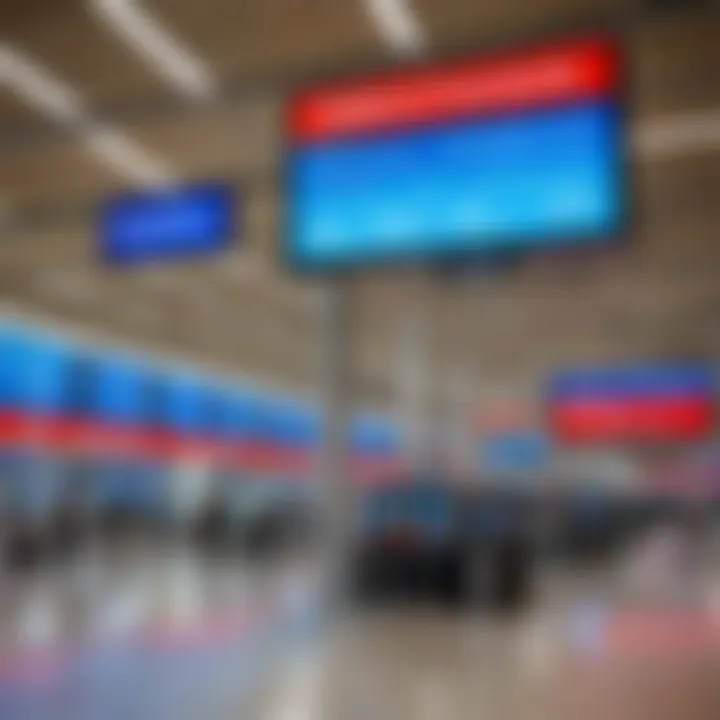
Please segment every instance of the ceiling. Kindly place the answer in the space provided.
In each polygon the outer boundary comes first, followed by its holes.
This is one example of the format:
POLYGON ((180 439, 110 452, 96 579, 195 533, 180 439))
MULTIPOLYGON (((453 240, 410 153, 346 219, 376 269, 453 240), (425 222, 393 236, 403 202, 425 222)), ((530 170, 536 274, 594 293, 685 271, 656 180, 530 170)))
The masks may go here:
MULTIPOLYGON (((42 316, 100 330, 125 341, 207 360, 297 387, 311 387, 318 378, 320 286, 291 277, 277 260, 278 177, 282 151, 281 114, 284 92, 304 78, 402 61, 363 0, 142 0, 113 2, 151 13, 195 62, 184 85, 122 39, 102 8, 114 0, 4 0, 0 7, 0 203, 5 221, 0 241, 0 279, 4 301, 42 316), (199 263, 121 271, 101 267, 94 253, 94 216, 99 200, 129 185, 200 177, 231 179, 242 192, 245 220, 242 240, 228 256, 199 263), (51 107, 13 80, 19 63, 63 86, 51 107)), ((398 345, 404 328, 422 318, 436 395, 444 397, 448 368, 463 367, 476 395, 490 388, 535 388, 556 365, 601 360, 694 357, 720 359, 720 144, 677 140, 657 147, 643 142, 651 125, 720 111, 720 11, 715 6, 679 13, 650 14, 639 0, 506 0, 500 4, 465 0, 412 0, 408 3, 421 30, 424 55, 489 45, 585 23, 591 18, 610 19, 627 39, 629 101, 636 151, 632 180, 637 212, 629 237, 614 249, 591 257, 543 257, 499 275, 479 275, 453 282, 418 272, 374 273, 351 280, 355 392, 364 399, 384 402, 391 394, 404 357, 398 345)))

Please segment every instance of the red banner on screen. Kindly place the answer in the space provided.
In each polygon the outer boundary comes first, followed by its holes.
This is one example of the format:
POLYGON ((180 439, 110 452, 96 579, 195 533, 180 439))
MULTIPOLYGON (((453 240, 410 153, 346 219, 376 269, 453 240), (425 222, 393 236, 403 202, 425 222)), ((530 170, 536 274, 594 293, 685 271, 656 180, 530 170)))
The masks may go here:
MULTIPOLYGON (((4 410, 0 412, 0 449, 22 449, 52 454, 59 457, 107 458, 169 464, 192 459, 225 468, 280 476, 288 480, 312 477, 317 462, 319 447, 290 447, 267 441, 230 439, 208 439, 155 428, 122 426, 84 419, 43 416, 38 414, 4 410)), ((400 457, 358 453, 351 458, 353 472, 360 483, 369 484, 397 475, 401 469, 400 457)))
POLYGON ((607 38, 593 38, 545 46, 527 51, 478 58, 421 69, 412 69, 306 91, 296 95, 289 108, 288 128, 292 138, 298 141, 311 141, 378 131, 499 112, 528 110, 544 106, 604 96, 617 91, 620 80, 620 61, 615 43, 607 38))
POLYGON ((550 409, 550 420, 553 430, 560 439, 569 442, 607 442, 632 440, 683 441, 698 439, 705 436, 712 430, 715 420, 715 410, 712 401, 707 398, 661 397, 626 399, 619 398, 572 400, 557 403, 550 409))

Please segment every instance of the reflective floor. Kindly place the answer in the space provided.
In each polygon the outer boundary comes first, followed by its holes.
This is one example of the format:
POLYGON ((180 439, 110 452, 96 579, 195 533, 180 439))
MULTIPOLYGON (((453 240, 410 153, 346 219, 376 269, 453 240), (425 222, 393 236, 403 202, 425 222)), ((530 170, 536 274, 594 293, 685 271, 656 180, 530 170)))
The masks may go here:
POLYGON ((539 595, 528 611, 506 616, 479 610, 454 615, 427 608, 355 614, 332 641, 287 664, 284 679, 271 688, 265 713, 256 716, 276 720, 367 718, 378 720, 402 718, 435 719, 551 720, 578 718, 604 720, 720 718, 720 616, 717 605, 720 567, 709 554, 683 589, 658 582, 652 593, 628 558, 592 571, 544 570, 539 595))
POLYGON ((111 550, 97 548, 53 566, 4 576, 0 589, 0 719, 39 718, 214 718, 235 717, 273 660, 290 641, 296 626, 302 631, 291 586, 302 576, 298 563, 253 565, 234 556, 207 556, 187 547, 130 542, 111 550))
POLYGON ((6 578, 0 592, 0 718, 7 719, 247 718, 261 720, 488 718, 500 720, 558 718, 716 720, 720 717, 720 616, 715 603, 720 567, 711 556, 698 569, 699 593, 655 591, 650 602, 628 562, 590 570, 546 568, 540 573, 538 595, 526 610, 507 616, 480 609, 451 614, 428 606, 354 611, 328 635, 308 622, 308 564, 252 565, 238 558, 201 555, 185 547, 129 543, 110 552, 96 549, 62 564, 6 578))

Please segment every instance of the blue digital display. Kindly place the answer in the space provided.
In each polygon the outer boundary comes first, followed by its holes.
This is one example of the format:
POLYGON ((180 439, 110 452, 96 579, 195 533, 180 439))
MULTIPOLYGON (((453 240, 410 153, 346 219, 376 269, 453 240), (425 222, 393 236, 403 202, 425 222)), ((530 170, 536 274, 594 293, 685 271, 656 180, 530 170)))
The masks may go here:
POLYGON ((131 264, 209 254, 223 249, 232 241, 237 228, 235 197, 230 187, 222 184, 204 184, 122 196, 109 200, 102 210, 100 218, 100 243, 102 256, 110 263, 131 264))
POLYGON ((291 202, 289 225, 294 264, 301 268, 315 265, 341 266, 413 257, 441 257, 479 251, 489 252, 606 239, 618 233, 624 222, 621 116, 615 102, 604 100, 516 115, 468 120, 374 136, 309 143, 292 151, 288 177, 291 202))
POLYGON ((63 370, 61 383, 64 391, 61 409, 63 414, 75 419, 95 417, 98 413, 100 406, 101 381, 100 368, 97 357, 90 353, 78 347, 69 357, 63 370))
POLYGON ((337 271, 396 262, 415 263, 504 260, 549 246, 562 248, 587 246, 616 238, 625 227, 627 212, 625 123, 622 98, 624 64, 620 44, 610 34, 594 33, 489 54, 417 65, 359 77, 327 81, 295 92, 288 103, 285 124, 289 139, 286 172, 287 215, 285 223, 286 255, 292 267, 307 272, 337 271))
POLYGON ((142 378, 141 367, 136 363, 128 361, 119 361, 110 355, 106 355, 98 361, 98 415, 102 420, 112 423, 126 425, 131 425, 139 422, 141 413, 142 389, 142 378))
POLYGON ((276 441, 283 447, 300 449, 311 447, 316 437, 316 428, 312 411, 309 407, 304 407, 299 404, 287 402, 281 402, 276 410, 277 415, 276 424, 276 441))
POLYGON ((716 374, 711 367, 696 365, 657 365, 639 366, 627 366, 584 368, 560 372, 552 379, 550 392, 552 397, 559 400, 579 398, 686 397, 713 397, 718 384, 716 374))
POLYGON ((199 381, 193 376, 187 375, 172 370, 168 373, 167 382, 168 387, 167 424, 170 430, 187 435, 199 432, 202 426, 201 399, 201 389, 199 381))
POLYGON ((64 380, 72 353, 71 348, 48 335, 29 332, 11 326, 3 328, 0 334, 0 409, 22 410, 29 409, 44 414, 53 414, 62 409, 63 399, 64 380))

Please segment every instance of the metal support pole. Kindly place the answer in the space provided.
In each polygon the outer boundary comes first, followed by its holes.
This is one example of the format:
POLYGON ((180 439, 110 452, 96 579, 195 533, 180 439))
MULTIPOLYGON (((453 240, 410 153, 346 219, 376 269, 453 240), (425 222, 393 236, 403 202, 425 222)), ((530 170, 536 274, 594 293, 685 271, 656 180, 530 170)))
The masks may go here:
POLYGON ((349 359, 350 326, 348 289, 342 280, 330 280, 324 291, 321 306, 320 328, 321 374, 320 380, 324 414, 324 441, 321 459, 320 476, 322 487, 325 524, 323 562, 330 608, 335 609, 345 601, 348 585, 348 575, 354 519, 354 504, 348 457, 348 404, 350 372, 349 359))
POLYGON ((450 438, 449 454, 453 462, 453 468, 464 482, 470 480, 474 469, 474 451, 471 431, 469 427, 473 400, 473 386, 468 364, 459 358, 448 370, 448 403, 447 422, 450 438))
POLYGON ((431 458, 428 446, 428 442, 431 437, 430 396, 431 353, 430 342, 430 310, 427 298, 423 296, 417 304, 407 308, 401 319, 401 324, 398 328, 397 337, 396 366, 394 370, 394 386, 396 391, 397 415, 401 420, 405 448, 413 473, 419 473, 426 469, 431 458))

